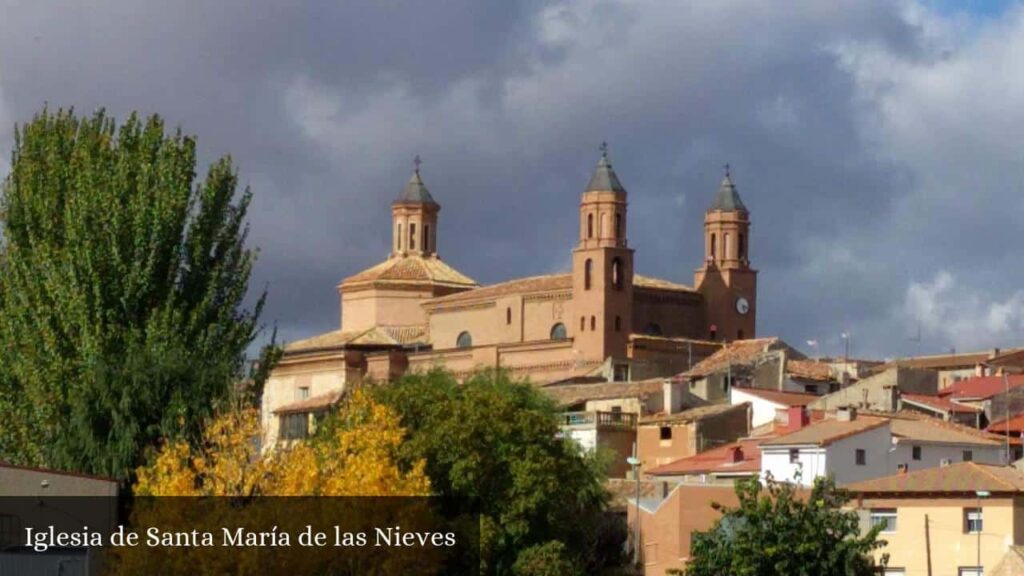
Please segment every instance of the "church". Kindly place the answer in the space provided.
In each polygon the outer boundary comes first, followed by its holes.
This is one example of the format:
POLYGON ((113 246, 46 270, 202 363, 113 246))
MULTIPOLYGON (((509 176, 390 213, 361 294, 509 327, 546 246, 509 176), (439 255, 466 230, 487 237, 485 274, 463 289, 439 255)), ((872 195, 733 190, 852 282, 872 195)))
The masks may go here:
POLYGON ((704 259, 694 273, 692 287, 639 274, 634 269, 634 250, 628 246, 628 196, 602 145, 602 155, 580 198, 578 240, 573 248, 570 272, 529 277, 483 286, 442 260, 436 243, 441 206, 422 180, 419 166, 392 205, 391 253, 386 260, 342 280, 338 287, 341 312, 339 329, 288 344, 264 389, 262 412, 268 443, 305 437, 312 419, 338 401, 348 385, 365 380, 389 380, 410 372, 442 367, 461 377, 481 368, 501 368, 540 385, 569 381, 623 381, 668 376, 685 370, 729 341, 756 337, 757 271, 751 267, 749 248, 750 215, 727 171, 704 216, 704 259))

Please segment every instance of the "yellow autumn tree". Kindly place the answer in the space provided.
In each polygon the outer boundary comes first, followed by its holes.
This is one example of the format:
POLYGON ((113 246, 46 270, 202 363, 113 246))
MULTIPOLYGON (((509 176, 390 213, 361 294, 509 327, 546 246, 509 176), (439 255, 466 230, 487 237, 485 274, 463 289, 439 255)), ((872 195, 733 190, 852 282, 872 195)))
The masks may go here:
POLYGON ((408 496, 429 495, 430 487, 423 459, 404 470, 397 457, 405 435, 396 412, 387 406, 374 402, 366 392, 356 390, 339 413, 339 422, 333 429, 331 436, 315 442, 302 442, 285 449, 261 453, 257 438, 261 437, 258 412, 252 408, 229 411, 216 418, 206 428, 199 448, 191 448, 181 441, 167 443, 148 466, 138 469, 135 493, 141 496, 408 496))

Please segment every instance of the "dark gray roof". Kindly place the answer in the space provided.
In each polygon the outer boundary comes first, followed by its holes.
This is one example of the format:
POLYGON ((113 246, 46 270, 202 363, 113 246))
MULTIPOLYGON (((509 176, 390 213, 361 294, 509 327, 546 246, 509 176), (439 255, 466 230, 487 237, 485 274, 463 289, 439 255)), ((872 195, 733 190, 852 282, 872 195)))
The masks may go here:
POLYGON ((740 198, 738 192, 729 175, 726 174, 721 183, 714 200, 708 211, 748 211, 740 198))
POLYGON ((617 177, 608 159, 606 154, 602 154, 594 174, 591 179, 585 191, 602 191, 625 192, 624 188, 617 177))
POLYGON ((407 202, 437 204, 427 189, 421 178, 418 169, 413 175, 403 190, 397 201, 400 202, 407 202))

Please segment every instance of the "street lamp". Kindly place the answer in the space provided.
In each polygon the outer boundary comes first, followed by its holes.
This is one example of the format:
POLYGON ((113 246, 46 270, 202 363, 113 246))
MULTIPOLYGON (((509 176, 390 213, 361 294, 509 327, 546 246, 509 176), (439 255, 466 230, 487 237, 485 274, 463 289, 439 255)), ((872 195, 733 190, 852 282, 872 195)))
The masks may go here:
POLYGON ((977 534, 977 552, 976 565, 979 571, 982 571, 981 556, 981 535, 983 523, 983 518, 981 504, 982 498, 987 498, 990 496, 990 492, 985 490, 976 491, 977 503, 978 523, 976 532, 977 534))

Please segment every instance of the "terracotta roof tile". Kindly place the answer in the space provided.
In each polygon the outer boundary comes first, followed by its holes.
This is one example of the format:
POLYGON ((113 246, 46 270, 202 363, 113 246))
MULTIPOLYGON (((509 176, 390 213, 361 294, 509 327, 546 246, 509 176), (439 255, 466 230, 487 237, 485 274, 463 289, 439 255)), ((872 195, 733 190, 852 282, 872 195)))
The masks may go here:
POLYGON ((666 425, 685 424, 716 416, 740 409, 745 410, 750 406, 748 402, 734 405, 720 404, 711 405, 694 408, 673 414, 656 414, 640 418, 639 425, 666 425))
POLYGON ((983 400, 1004 392, 1007 385, 1012 388, 1024 385, 1024 375, 1012 375, 1004 382, 1004 376, 983 376, 968 378, 957 382, 943 389, 939 390, 938 395, 945 397, 951 397, 955 399, 974 399, 983 400))
POLYGON ((806 406, 821 397, 813 394, 790 392, 757 388, 743 387, 735 386, 734 390, 749 394, 774 403, 786 406, 806 406))
MULTIPOLYGON (((901 358, 889 361, 879 367, 879 371, 898 366, 906 367, 940 369, 962 367, 966 368, 987 362, 992 356, 992 351, 933 355, 901 358)), ((1004 350, 1004 353, 1008 353, 1023 349, 1004 350)))
POLYGON ((367 329, 346 331, 336 330, 287 344, 284 348, 285 352, 294 352, 328 348, 334 348, 351 345, 366 345, 377 346, 396 345, 400 344, 396 339, 392 337, 385 331, 376 327, 367 329))
POLYGON ((696 292, 695 289, 689 286, 662 279, 634 274, 633 281, 634 287, 656 289, 668 290, 684 292, 696 292))
POLYGON ((392 257, 372 267, 347 278, 341 282, 342 289, 350 289, 362 285, 381 285, 415 283, 467 288, 478 286, 475 281, 459 272, 438 258, 414 255, 392 257))
POLYGON ((810 424, 799 430, 764 442, 763 446, 814 445, 819 446, 826 446, 838 440, 877 428, 887 424, 889 420, 885 418, 858 415, 855 419, 848 421, 841 421, 833 418, 810 424))
POLYGON ((479 300, 486 300, 508 295, 566 290, 572 288, 572 274, 565 273, 521 278, 482 287, 467 291, 428 300, 428 305, 436 305, 456 303, 479 300))
POLYGON ((1007 433, 1018 434, 1024 431, 1024 414, 1019 414, 1019 415, 1006 419, 991 423, 986 429, 986 431, 997 433, 1007 433))
POLYGON ((672 476, 698 474, 755 474, 760 472, 761 464, 761 455, 759 446, 763 439, 746 439, 731 443, 648 470, 646 474, 653 476, 672 476), (734 459, 739 448, 739 460, 734 459))
POLYGON ((856 483, 845 487, 851 492, 860 494, 877 493, 925 494, 932 493, 972 494, 976 491, 987 491, 995 493, 1017 493, 1024 492, 1024 473, 1012 467, 982 464, 974 462, 960 462, 949 466, 929 468, 856 483))
POLYGON ((724 370, 730 365, 747 364, 752 362, 781 341, 777 337, 756 339, 738 340, 728 343, 721 349, 697 364, 690 370, 677 376, 677 378, 700 378, 724 370))
POLYGON ((996 438, 992 435, 969 427, 926 416, 919 418, 909 417, 901 413, 890 420, 890 427, 893 436, 916 442, 954 444, 969 444, 987 446, 997 446, 1001 443, 1001 439, 996 438))
POLYGON ((786 366, 786 373, 793 377, 808 380, 822 381, 826 382, 834 380, 830 366, 827 364, 810 360, 787 359, 786 366))
POLYGON ((310 412, 330 407, 337 403, 343 397, 343 392, 339 390, 308 398, 279 407, 272 412, 275 414, 284 414, 293 413, 310 412))
MULTIPOLYGON (((621 398, 647 398, 662 392, 664 379, 651 379, 642 381, 630 382, 608 382, 573 384, 558 384, 541 387, 541 390, 561 405, 569 406, 592 400, 603 400, 621 398)), ((691 407, 707 406, 708 402, 684 390, 683 405, 691 407)))
POLYGON ((978 413, 983 411, 980 408, 955 402, 946 397, 916 394, 901 394, 900 397, 904 402, 932 408, 938 411, 956 413, 978 413))

